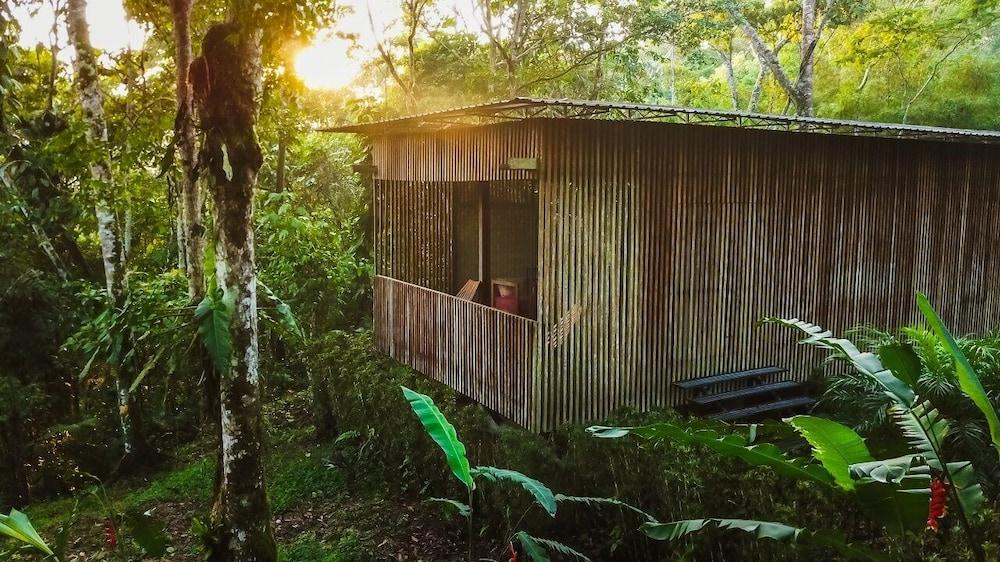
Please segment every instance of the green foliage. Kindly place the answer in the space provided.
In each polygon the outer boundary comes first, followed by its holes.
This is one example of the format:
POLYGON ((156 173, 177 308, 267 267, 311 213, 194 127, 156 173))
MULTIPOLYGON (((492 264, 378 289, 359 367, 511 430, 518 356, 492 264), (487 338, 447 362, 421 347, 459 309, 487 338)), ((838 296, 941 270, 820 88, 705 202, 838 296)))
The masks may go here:
MULTIPOLYGON (((830 331, 800 320, 769 319, 768 321, 798 329, 807 336, 800 342, 826 350, 868 379, 873 389, 890 399, 892 416, 902 433, 911 454, 876 462, 861 436, 848 427, 834 421, 812 416, 796 416, 787 420, 811 445, 814 458, 787 458, 777 447, 751 443, 756 439, 755 425, 751 427, 751 440, 735 433, 721 438, 714 430, 688 429, 664 422, 638 427, 592 427, 588 431, 597 437, 618 438, 633 433, 655 441, 666 439, 683 443, 696 443, 757 466, 766 466, 783 475, 812 482, 835 483, 842 490, 849 491, 860 506, 889 532, 899 534, 921 530, 929 509, 933 514, 935 502, 948 503, 962 526, 971 550, 977 560, 985 560, 985 555, 970 522, 982 507, 983 494, 970 461, 950 462, 946 460, 945 441, 950 428, 948 422, 931 403, 918 397, 910 385, 916 382, 920 367, 911 348, 897 345, 881 346, 886 352, 887 366, 873 353, 860 351, 851 341, 835 337, 830 331), (950 498, 931 499, 932 478, 950 498)), ((797 542, 803 537, 836 549, 845 555, 869 558, 876 556, 866 550, 857 550, 831 535, 779 523, 741 519, 693 519, 670 523, 646 522, 640 527, 653 538, 674 540, 712 525, 748 532, 755 537, 797 542)), ((974 371, 966 360, 967 386, 971 387, 970 399, 979 394, 989 403, 974 371)), ((925 300, 918 297, 922 310, 949 340, 950 335, 925 300)), ((948 350, 959 350, 953 339, 948 350)))
POLYGON ((717 452, 738 458, 753 466, 766 466, 783 475, 830 485, 834 480, 830 473, 822 466, 805 459, 788 457, 778 447, 771 443, 749 444, 743 436, 734 434, 722 435, 711 429, 703 429, 689 430, 667 422, 662 422, 648 426, 632 428, 619 428, 599 426, 588 428, 588 432, 598 438, 617 438, 633 433, 652 440, 671 440, 683 443, 703 445, 717 452))
POLYGON ((169 544, 169 540, 164 523, 154 517, 145 513, 137 512, 133 513, 125 513, 124 522, 128 529, 129 535, 147 556, 157 557, 165 555, 169 544))
POLYGON ((532 562, 550 562, 551 558, 548 556, 548 552, 555 552, 561 555, 565 558, 579 560, 585 562, 590 562, 590 558, 566 545, 556 541, 534 537, 520 530, 515 536, 522 548, 532 562))
POLYGON ((45 542, 33 527, 26 515, 16 510, 11 510, 8 516, 0 514, 0 534, 26 545, 48 556, 54 556, 54 552, 45 542))
POLYGON ((124 498, 123 502, 128 509, 145 510, 159 503, 171 501, 199 501, 206 502, 210 499, 214 474, 214 459, 204 458, 191 463, 176 470, 168 472, 161 477, 152 480, 147 487, 133 491, 124 498))
POLYGON ((348 529, 336 542, 330 543, 318 540, 312 533, 304 533, 295 538, 290 544, 281 547, 279 553, 279 560, 283 562, 366 562, 372 559, 361 544, 356 531, 348 529))
POLYGON ((231 365, 232 346, 230 329, 231 317, 231 308, 220 289, 216 289, 208 294, 198 305, 195 311, 195 319, 198 325, 198 330, 202 344, 211 358, 215 369, 221 373, 228 373, 231 365))
POLYGON ((538 504, 551 516, 555 517, 557 509, 557 504, 555 496, 549 488, 540 482, 521 473, 513 470, 486 466, 478 466, 471 470, 474 478, 481 477, 493 482, 505 480, 519 484, 522 488, 530 493, 538 504))
POLYGON ((993 444, 1000 455, 1000 419, 978 376, 967 358, 948 329, 941 320, 924 294, 917 294, 917 300, 918 307, 948 351, 954 361, 956 376, 962 391, 976 406, 984 415, 988 423, 993 444))
POLYGON ((341 493, 344 487, 343 477, 339 470, 331 464, 323 449, 306 453, 280 450, 268 456, 267 460, 268 494, 272 510, 276 513, 282 513, 301 503, 312 499, 333 497, 341 493))
POLYGON ((853 546, 845 542, 843 538, 831 533, 813 532, 779 523, 764 521, 713 518, 676 521, 668 523, 647 523, 642 526, 643 532, 651 538, 658 540, 674 540, 713 526, 725 530, 733 530, 747 533, 758 539, 768 539, 790 543, 810 542, 835 549, 841 554, 851 559, 868 560, 887 560, 887 558, 865 548, 853 546))
POLYGON ((809 442, 813 449, 813 455, 833 477, 838 486, 847 490, 854 490, 855 482, 850 470, 852 465, 874 461, 863 439, 850 428, 831 420, 805 415, 799 415, 786 420, 809 442))
POLYGON ((430 397, 403 387, 403 394, 409 402, 411 407, 430 437, 434 440, 444 453, 447 462, 456 478, 466 486, 470 491, 475 490, 475 484, 464 444, 458 439, 456 429, 446 418, 430 397))

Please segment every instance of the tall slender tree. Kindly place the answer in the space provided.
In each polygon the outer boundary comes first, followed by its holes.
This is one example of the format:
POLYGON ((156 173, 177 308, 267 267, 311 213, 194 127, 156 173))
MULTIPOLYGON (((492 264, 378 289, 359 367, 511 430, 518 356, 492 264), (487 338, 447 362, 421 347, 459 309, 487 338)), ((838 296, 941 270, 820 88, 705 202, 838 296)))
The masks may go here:
MULTIPOLYGON (((178 234, 182 241, 184 267, 187 274, 189 299, 194 306, 206 297, 205 253, 206 233, 204 221, 204 196, 201 187, 197 162, 197 138, 195 128, 195 112, 189 75, 192 59, 192 44, 190 30, 190 21, 193 0, 170 0, 175 43, 176 89, 177 111, 175 121, 175 147, 179 172, 178 189, 180 228, 178 234)), ((190 362, 203 381, 203 419, 209 422, 217 422, 219 415, 219 376, 204 348, 198 347, 190 362)))
MULTIPOLYGON (((115 210, 115 184, 111 168, 107 124, 104 116, 103 95, 100 88, 97 61, 90 39, 86 12, 87 0, 69 0, 66 14, 69 39, 76 52, 73 64, 75 79, 89 141, 98 147, 97 156, 90 164, 91 179, 93 184, 97 227, 105 276, 108 305, 115 317, 123 310, 127 296, 127 273, 126 254, 115 210)), ((121 339, 119 358, 112 358, 111 367, 114 372, 123 440, 124 464, 143 459, 148 449, 143 432, 141 410, 136 392, 130 390, 132 384, 131 361, 122 361, 131 345, 128 328, 122 328, 115 335, 121 339)))
POLYGON ((253 213, 253 193, 262 158, 255 131, 258 115, 261 84, 261 28, 254 4, 233 0, 229 21, 210 27, 202 41, 202 55, 192 65, 192 88, 204 137, 200 158, 207 171, 214 203, 214 226, 217 282, 230 315, 229 332, 231 345, 229 369, 221 378, 221 480, 213 510, 213 518, 221 532, 219 547, 212 557, 215 561, 270 562, 277 559, 264 478, 263 441, 260 406, 261 383, 258 368, 258 328, 253 213))
POLYGON ((203 217, 203 197, 198 180, 198 173, 196 165, 196 138, 191 90, 188 78, 188 70, 192 60, 192 49, 190 31, 192 0, 171 0, 175 43, 176 85, 177 113, 175 124, 175 143, 180 171, 178 181, 185 250, 185 263, 188 276, 188 294, 193 301, 200 301, 205 295, 204 251, 205 247, 205 229, 203 217))

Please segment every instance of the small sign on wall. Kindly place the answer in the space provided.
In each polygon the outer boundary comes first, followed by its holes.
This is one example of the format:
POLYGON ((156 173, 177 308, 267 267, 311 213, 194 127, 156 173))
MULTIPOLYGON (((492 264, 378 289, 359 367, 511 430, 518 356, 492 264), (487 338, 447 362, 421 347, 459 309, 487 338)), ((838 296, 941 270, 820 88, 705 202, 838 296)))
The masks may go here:
POLYGON ((507 164, 506 168, 512 170, 538 170, 538 158, 509 158, 507 164))

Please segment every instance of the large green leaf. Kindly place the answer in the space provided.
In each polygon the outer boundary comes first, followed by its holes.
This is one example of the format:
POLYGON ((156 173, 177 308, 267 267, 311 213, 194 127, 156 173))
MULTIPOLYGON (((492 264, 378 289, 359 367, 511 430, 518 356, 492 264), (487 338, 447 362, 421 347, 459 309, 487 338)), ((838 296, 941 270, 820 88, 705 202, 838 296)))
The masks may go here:
POLYGON ((926 527, 926 523, 930 496, 928 485, 930 479, 926 477, 906 476, 898 485, 873 481, 859 484, 856 490, 856 496, 861 507, 872 520, 879 522, 892 534, 900 535, 906 532, 920 532, 926 527))
POLYGON ((838 486, 846 490, 854 490, 855 482, 851 475, 850 468, 852 464, 869 462, 874 460, 863 440, 853 429, 828 419, 805 415, 798 415, 787 420, 812 446, 814 455, 833 477, 838 486))
POLYGON ((969 397, 984 415, 988 423, 993 444, 1000 456, 1000 419, 981 382, 965 355, 924 294, 918 292, 917 297, 918 307, 929 323, 934 331, 945 345, 955 364, 956 374, 962 392, 969 397))
POLYGON ((809 459, 787 457, 778 447, 770 443, 747 445, 744 437, 732 434, 723 436, 711 429, 688 430, 667 422, 662 422, 651 425, 631 428, 594 426, 587 429, 595 437, 614 438, 633 433, 652 440, 665 439, 682 443, 704 445, 721 454, 738 458, 753 466, 766 466, 783 475, 799 479, 810 480, 829 485, 834 485, 834 478, 822 465, 814 463, 809 459))
POLYGON ((434 497, 426 499, 426 502, 439 503, 453 510, 462 517, 467 518, 472 517, 472 508, 468 505, 462 502, 448 498, 443 498, 434 497))
POLYGON ((887 560, 883 555, 865 548, 852 545, 836 534, 825 532, 814 532, 780 523, 764 521, 715 518, 672 521, 668 523, 646 523, 641 526, 641 530, 649 537, 658 540, 675 540, 711 527, 715 527, 726 530, 734 530, 747 533, 758 539, 770 539, 790 543, 811 543, 829 547, 850 558, 866 560, 887 560))
POLYGON ((897 405, 890 407, 889 411, 911 448, 917 453, 923 456, 928 464, 933 468, 941 471, 941 465, 939 455, 945 439, 950 430, 948 423, 929 402, 923 401, 918 403, 911 407, 897 405))
POLYGON ((593 507, 603 505, 608 505, 623 508, 634 512, 642 516, 649 522, 656 522, 656 519, 648 513, 628 503, 613 498, 581 496, 568 496, 561 494, 556 494, 555 498, 558 503, 577 503, 593 507))
POLYGON ((483 477, 491 481, 507 480, 519 484, 534 497, 536 501, 550 516, 554 517, 557 510, 557 505, 555 497, 551 490, 541 482, 516 471, 512 470, 487 466, 478 466, 471 470, 473 477, 483 477))
POLYGON ((35 549, 52 557, 54 553, 37 532, 26 515, 16 509, 12 509, 7 516, 0 514, 0 535, 4 535, 30 546, 35 549))
POLYGON ((925 458, 919 454, 911 454, 899 457, 851 464, 849 470, 851 477, 856 480, 867 479, 879 482, 893 484, 899 483, 912 469, 925 463, 925 458))
POLYGON ((195 311, 195 317, 202 343, 212 360, 214 366, 221 373, 225 374, 229 372, 231 360, 232 348, 230 328, 231 318, 231 312, 229 307, 226 303, 221 290, 216 290, 205 297, 198 305, 195 311))
POLYGON ((553 540, 537 538, 520 531, 515 535, 522 547, 522 548, 532 562, 552 562, 547 552, 552 551, 567 557, 585 562, 590 562, 590 558, 585 555, 566 545, 553 540))
POLYGON ((922 371, 922 366, 919 358, 910 343, 895 343, 881 346, 878 351, 879 358, 883 365, 887 368, 898 378, 904 382, 911 388, 915 388, 922 371))
POLYGON ((832 332, 813 324, 796 319, 766 318, 764 322, 782 325, 800 330, 808 336, 799 343, 832 351, 835 357, 845 360, 861 373, 869 377, 879 385, 896 401, 908 406, 912 404, 915 398, 913 389, 904 381, 883 365, 877 356, 868 352, 862 352, 849 340, 835 337, 832 332))
POLYGON ((447 463, 456 477, 470 490, 475 490, 475 483, 471 473, 465 446, 458 438, 455 428, 446 418, 430 397, 401 386, 404 395, 427 432, 439 446, 445 454, 447 463))

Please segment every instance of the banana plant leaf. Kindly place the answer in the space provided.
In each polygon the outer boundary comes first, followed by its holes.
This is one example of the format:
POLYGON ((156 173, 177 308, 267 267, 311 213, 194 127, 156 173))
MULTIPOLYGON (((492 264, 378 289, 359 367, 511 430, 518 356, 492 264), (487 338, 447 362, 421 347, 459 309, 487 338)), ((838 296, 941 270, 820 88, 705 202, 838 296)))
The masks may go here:
POLYGON ((918 292, 917 297, 918 308, 930 324, 932 328, 945 345, 954 361, 958 382, 962 391, 984 415, 987 421, 994 447, 1000 456, 1000 419, 981 382, 965 355, 924 294, 918 292))
POLYGON ((584 562, 591 562, 591 559, 585 555, 566 545, 556 541, 534 537, 520 530, 515 536, 520 544, 524 552, 532 562, 552 562, 547 552, 551 551, 563 555, 564 558, 575 559, 584 562))
POLYGON ((769 539, 793 544, 800 543, 810 543, 832 548, 841 554, 852 559, 883 561, 889 559, 880 553, 849 544, 841 537, 833 533, 811 531, 776 522, 736 519, 708 518, 673 521, 666 523, 646 523, 640 528, 646 535, 656 540, 675 540, 715 526, 720 529, 740 531, 751 535, 757 539, 769 539))
POLYGON ((12 509, 7 516, 0 514, 0 535, 6 536, 23 543, 49 556, 54 556, 54 553, 37 532, 26 515, 16 509, 12 509))
POLYGON ((812 447, 814 456, 833 477, 837 485, 846 490, 854 490, 855 481, 851 474, 851 465, 874 461, 864 441, 853 429, 832 420, 806 415, 799 415, 785 420, 791 425, 807 440, 812 447))
POLYGON ((456 429, 446 418, 430 397, 402 386, 403 393, 426 431, 442 450, 445 454, 446 460, 453 473, 470 491, 475 489, 475 484, 464 444, 458 439, 456 429))
POLYGON ((471 472, 474 478, 482 477, 494 482, 502 480, 514 482, 518 484, 532 495, 537 503, 552 517, 556 516, 557 506, 556 498, 550 489, 542 483, 519 472, 512 470, 487 466, 474 467, 471 472))
POLYGON ((832 351, 834 356, 848 361, 854 368, 874 381, 897 402, 907 406, 912 405, 915 399, 914 391, 905 381, 898 377, 889 369, 885 367, 877 356, 869 352, 862 352, 849 340, 835 337, 832 332, 814 324, 795 319, 765 318, 763 322, 781 325, 797 329, 808 336, 799 343, 832 351))
POLYGON ((872 520, 880 522, 890 534, 901 535, 907 532, 921 532, 925 529, 930 498, 929 477, 908 476, 903 478, 899 484, 895 484, 872 481, 859 485, 855 493, 862 508, 872 520))
POLYGON ((813 463, 812 459, 788 457, 775 444, 767 443, 747 445, 744 437, 732 434, 722 435, 711 429, 687 430, 666 421, 641 427, 612 427, 596 426, 590 427, 587 431, 596 437, 605 438, 616 438, 632 433, 653 440, 669 440, 681 443, 704 445, 719 453, 740 459, 752 466, 767 466, 782 475, 798 479, 814 481, 826 485, 834 485, 835 479, 821 464, 813 463))
POLYGON ((612 498, 600 497, 578 496, 569 496, 561 494, 556 494, 555 498, 558 503, 574 503, 586 505, 590 507, 605 505, 622 508, 633 512, 640 515, 649 522, 657 522, 656 518, 644 511, 623 501, 612 498))

